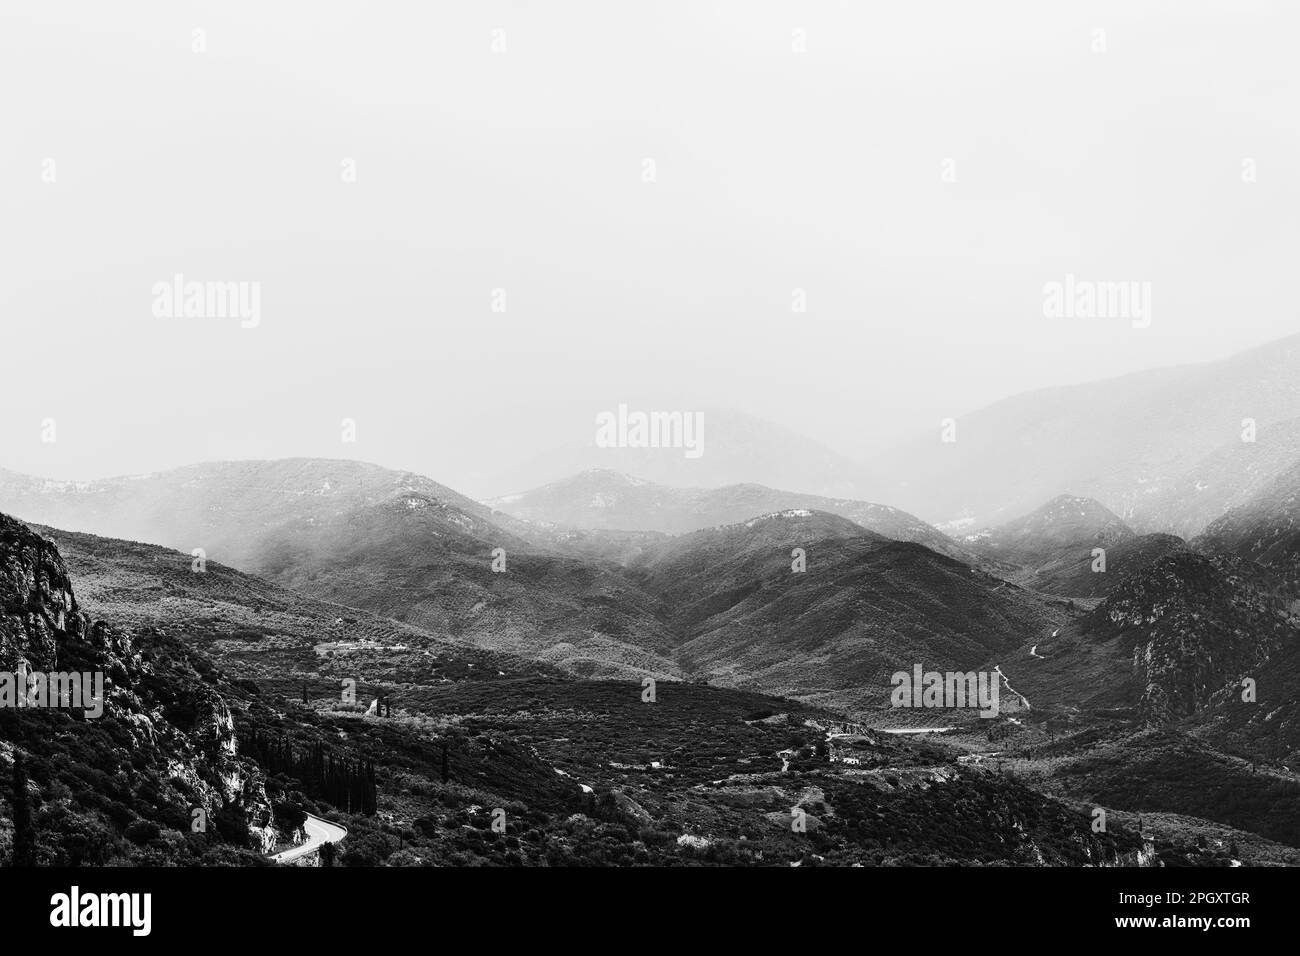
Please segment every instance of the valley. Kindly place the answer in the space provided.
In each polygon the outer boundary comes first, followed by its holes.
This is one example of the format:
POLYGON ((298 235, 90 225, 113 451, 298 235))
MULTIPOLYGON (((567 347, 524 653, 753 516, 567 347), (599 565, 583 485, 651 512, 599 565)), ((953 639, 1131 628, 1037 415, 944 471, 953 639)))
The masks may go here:
MULTIPOLYGON (((454 862, 819 863, 940 861, 1070 862, 1175 859, 1191 865, 1229 865, 1222 834, 1247 862, 1300 862, 1299 728, 1290 681, 1300 632, 1282 569, 1170 535, 1139 534, 1097 501, 1060 495, 1024 517, 956 540, 887 507, 838 501, 850 518, 785 493, 747 488, 709 518, 756 501, 786 505, 736 521, 672 531, 703 499, 600 472, 545 492, 550 515, 584 516, 564 499, 611 501, 591 484, 631 489, 636 506, 605 528, 603 505, 585 528, 483 506, 423 478, 347 462, 287 461, 204 465, 174 473, 68 486, 5 475, 0 507, 46 521, 32 529, 59 550, 83 613, 185 652, 212 675, 238 730, 238 751, 261 763, 261 786, 301 841, 328 825, 348 830, 340 852, 354 864, 454 862), (1002 691, 993 717, 974 708, 895 708, 890 675, 920 666, 990 678, 1002 691), (899 843, 898 821, 952 800, 996 830, 1027 819, 993 810, 1009 799, 1047 829, 996 847, 938 831, 899 843), (325 774, 306 758, 324 748, 377 783, 374 811, 338 804, 325 774), (1065 836, 1088 805, 1168 821, 1158 833, 1065 836), (1233 702, 1234 681, 1259 674, 1259 704, 1233 702), (494 807, 527 829, 492 830, 494 807), (106 536, 128 525, 156 545, 106 536), (205 571, 195 574, 190 545, 207 551, 205 571), (658 682, 654 704, 641 700, 645 676, 658 682), (787 832, 793 807, 810 829, 787 832), (77 520, 85 530, 62 530, 54 521, 77 520)), ((222 853, 248 853, 246 839, 222 853)))

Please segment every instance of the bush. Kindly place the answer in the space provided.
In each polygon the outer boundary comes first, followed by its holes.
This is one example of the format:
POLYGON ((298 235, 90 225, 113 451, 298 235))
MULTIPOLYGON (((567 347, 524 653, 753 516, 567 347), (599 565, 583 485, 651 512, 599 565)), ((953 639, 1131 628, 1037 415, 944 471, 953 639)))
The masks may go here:
POLYGON ((159 837, 161 832, 160 827, 151 821, 145 820, 138 820, 127 826, 125 834, 129 840, 137 845, 142 846, 159 837))
POLYGON ((343 855, 342 862, 346 867, 374 867, 379 866, 381 861, 374 851, 365 847, 354 847, 347 850, 343 855))

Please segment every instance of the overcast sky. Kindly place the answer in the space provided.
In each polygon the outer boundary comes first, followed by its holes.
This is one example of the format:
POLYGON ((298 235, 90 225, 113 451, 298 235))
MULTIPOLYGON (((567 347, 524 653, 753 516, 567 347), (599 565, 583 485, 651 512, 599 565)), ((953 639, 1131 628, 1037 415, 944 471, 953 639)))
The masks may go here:
POLYGON ((994 3, 670 2, 214 2, 58 3, 6 0, 0 10, 0 354, 3 358, 0 467, 53 477, 87 478, 155 470, 204 459, 306 455, 353 457, 416 470, 474 495, 510 464, 592 431, 594 412, 624 403, 664 409, 735 407, 801 431, 850 456, 1020 390, 1226 355, 1298 331, 1293 275, 1300 244, 1300 61, 1292 49, 1300 20, 1295 4, 1251 2, 994 3), (1043 285, 1070 273, 1087 280, 1151 282, 1152 320, 1045 318, 1043 285), (260 319, 157 317, 153 287, 179 273, 188 280, 260 283, 260 319), (341 443, 341 418, 356 419, 357 443, 341 443), (43 420, 55 420, 58 440, 42 442, 43 420), (505 291, 505 312, 492 311, 494 288, 505 291))

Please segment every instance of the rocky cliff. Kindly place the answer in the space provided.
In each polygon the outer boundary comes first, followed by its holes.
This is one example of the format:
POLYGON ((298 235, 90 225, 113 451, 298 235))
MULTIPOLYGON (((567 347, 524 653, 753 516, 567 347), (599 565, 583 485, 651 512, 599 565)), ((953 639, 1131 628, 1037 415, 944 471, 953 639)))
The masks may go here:
POLYGON ((1295 642, 1300 634, 1282 602, 1259 587, 1237 561, 1181 550, 1166 555, 1148 568, 1129 577, 1088 617, 1085 626, 1094 640, 1125 640, 1138 683, 1140 713, 1148 724, 1160 724, 1194 714, 1208 704, 1214 693, 1249 676, 1257 680, 1269 657, 1295 642))
POLYGON ((167 823, 178 840, 186 833, 208 834, 234 846, 268 852, 278 839, 260 768, 237 753, 234 717, 219 687, 223 678, 171 636, 154 629, 133 633, 90 618, 78 606, 66 565, 54 544, 12 518, 0 514, 0 676, 33 673, 103 674, 103 713, 92 717, 84 707, 0 706, 0 753, 11 758, 17 748, 33 757, 38 802, 46 811, 88 816, 78 822, 95 831, 94 848, 45 846, 47 862, 107 862, 133 849, 131 841, 116 841, 101 829, 116 828, 154 852, 149 840, 162 840, 167 823), (92 792, 96 781, 112 784, 113 797, 92 792))

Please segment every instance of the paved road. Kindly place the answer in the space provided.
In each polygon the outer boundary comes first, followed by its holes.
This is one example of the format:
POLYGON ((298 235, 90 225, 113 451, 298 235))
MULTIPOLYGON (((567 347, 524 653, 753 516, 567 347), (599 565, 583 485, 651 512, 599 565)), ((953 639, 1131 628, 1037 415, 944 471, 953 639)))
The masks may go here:
POLYGON ((347 830, 343 827, 308 813, 304 828, 308 839, 303 844, 273 856, 272 860, 277 863, 291 862, 319 849, 326 842, 340 843, 346 836, 347 830))

